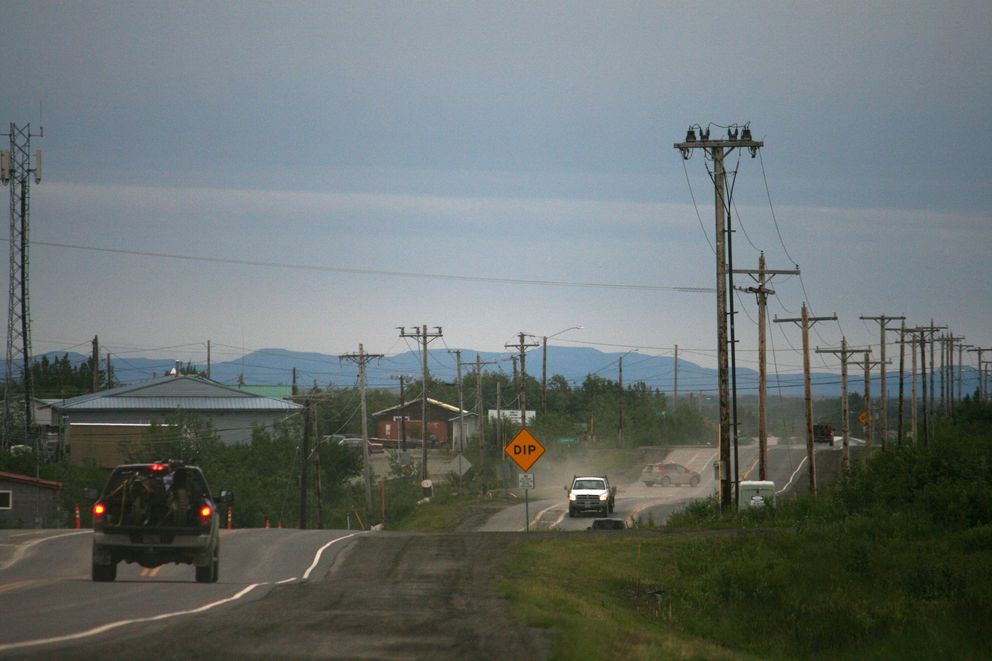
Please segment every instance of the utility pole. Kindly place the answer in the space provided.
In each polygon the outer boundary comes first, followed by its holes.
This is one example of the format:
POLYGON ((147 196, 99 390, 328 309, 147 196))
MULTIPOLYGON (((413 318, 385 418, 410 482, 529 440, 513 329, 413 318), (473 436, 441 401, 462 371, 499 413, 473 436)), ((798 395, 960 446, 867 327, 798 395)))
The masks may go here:
POLYGON ((321 480, 320 455, 320 441, 317 437, 317 422, 316 401, 312 406, 312 413, 310 421, 312 438, 314 439, 315 447, 313 454, 314 468, 315 501, 316 507, 316 529, 323 529, 322 485, 321 480))
POLYGON ((931 426, 933 411, 933 395, 934 385, 933 372, 934 368, 933 353, 933 338, 937 331, 947 328, 935 326, 932 319, 929 326, 919 326, 907 330, 920 334, 920 362, 922 389, 922 402, 924 437, 924 445, 928 444, 932 433, 931 426), (931 348, 929 399, 928 395, 926 355, 927 336, 929 333, 931 348))
POLYGON ((678 407, 678 345, 674 344, 674 380, 673 403, 672 408, 673 414, 678 407))
POLYGON ((810 493, 816 493, 816 482, 815 457, 813 439, 813 421, 811 375, 809 337, 809 329, 818 321, 837 321, 836 313, 829 317, 810 317, 805 301, 802 305, 800 318, 774 319, 776 323, 792 322, 801 324, 803 347, 804 369, 804 395, 806 415, 806 426, 809 485, 810 493))
POLYGON ((423 381, 422 404, 422 480, 427 480, 429 475, 428 466, 427 448, 429 433, 428 404, 428 384, 429 380, 428 359, 428 345, 431 340, 444 336, 441 327, 435 327, 434 331, 428 333, 428 327, 425 323, 421 328, 413 327, 412 332, 408 332, 404 327, 398 327, 401 338, 416 337, 422 342, 422 377, 423 381))
POLYGON ((496 388, 496 409, 497 413, 496 428, 496 440, 500 450, 498 454, 505 460, 506 454, 502 451, 505 446, 503 436, 503 419, 501 407, 502 406, 501 391, 501 382, 497 379, 496 388))
MULTIPOLYGON (((448 353, 456 355, 457 366, 456 377, 456 385, 458 392, 459 404, 459 451, 464 453, 465 436, 463 394, 461 367, 462 369, 461 349, 453 350, 448 349, 448 353)), ((454 451, 454 444, 452 444, 452 451, 454 451)))
POLYGON ((851 362, 864 368, 864 411, 865 419, 864 423, 866 440, 865 450, 866 456, 871 454, 873 440, 872 436, 871 383, 871 368, 881 365, 881 361, 872 361, 870 358, 871 348, 863 350, 863 359, 860 361, 853 361, 851 362))
MULTIPOLYGON (((481 488, 483 496, 487 492, 485 466, 486 452, 485 429, 485 409, 483 399, 482 376, 482 366, 496 364, 498 361, 482 361, 477 352, 475 362, 476 384, 476 399, 477 415, 479 434, 479 455, 480 459, 479 468, 479 473, 481 477, 481 488)), ((497 421, 499 421, 499 411, 497 411, 497 421)), ((497 382, 497 393, 499 384, 497 382)))
MULTIPOLYGON (((935 382, 935 376, 936 372, 935 365, 935 359, 936 331, 938 327, 935 327, 932 317, 930 326, 933 332, 930 335, 930 413, 931 425, 933 421, 935 410, 934 402, 936 393, 935 382)), ((939 328, 941 330, 946 330, 947 326, 939 328)))
MULTIPOLYGON (((952 333, 947 337, 948 343, 947 353, 949 369, 947 375, 947 388, 948 400, 947 415, 953 415, 956 401, 954 384, 955 380, 954 349, 955 342, 958 344, 960 355, 960 348, 967 337, 961 336, 956 336, 952 333)), ((958 362, 957 371, 958 381, 961 373, 960 360, 958 362)))
POLYGON ((767 270, 763 250, 759 256, 758 270, 742 269, 735 269, 734 273, 748 274, 756 281, 757 287, 739 288, 743 291, 756 294, 758 309, 758 334, 759 382, 759 480, 767 480, 767 372, 766 339, 767 296, 776 294, 767 285, 775 275, 799 275, 798 265, 795 269, 787 270, 767 270))
POLYGON ((730 453, 731 434, 730 423, 729 363, 728 348, 728 315, 727 296, 728 292, 727 241, 725 219, 729 214, 730 203, 723 158, 735 149, 748 149, 753 159, 764 142, 753 140, 749 125, 728 127, 726 139, 710 139, 710 127, 704 129, 697 125, 690 127, 683 142, 673 145, 687 161, 694 149, 703 149, 713 162, 713 178, 715 197, 715 246, 717 293, 717 325, 719 392, 719 464, 721 488, 720 492, 721 508, 731 506, 730 453), (701 132, 698 140, 696 134, 696 127, 701 132))
POLYGON ((920 411, 920 406, 916 399, 916 336, 910 333, 909 342, 909 350, 913 355, 913 390, 912 394, 913 404, 913 413, 910 419, 910 423, 912 427, 913 435, 913 445, 916 445, 920 438, 917 434, 916 422, 916 418, 920 411))
POLYGON ((518 332, 518 344, 505 344, 505 348, 519 351, 520 369, 520 378, 518 384, 518 401, 521 419, 521 426, 525 428, 527 423, 526 414, 526 369, 525 362, 527 349, 539 346, 539 342, 526 342, 526 337, 534 337, 523 332, 518 332))
POLYGON ((92 343, 92 356, 91 360, 92 370, 92 379, 91 392, 98 392, 99 388, 99 345, 98 336, 94 336, 92 343))
POLYGON ((906 331, 905 318, 900 323, 899 336, 900 355, 899 362, 899 383, 898 406, 897 440, 900 445, 904 442, 903 432, 904 422, 904 383, 905 361, 905 344, 904 340, 906 331))
POLYGON ((627 354, 638 350, 634 349, 620 356, 619 361, 619 415, 618 438, 618 445, 620 448, 624 447, 624 399, 623 370, 623 359, 627 354))
POLYGON ((106 388, 104 388, 109 390, 112 386, 112 369, 111 354, 108 352, 106 355, 106 388))
POLYGON ((942 334, 936 339, 936 343, 940 348, 939 370, 940 378, 940 389, 939 410, 942 416, 947 416, 947 409, 945 393, 947 381, 946 366, 947 342, 947 334, 942 334))
POLYGON ((839 355, 841 362, 842 393, 841 398, 842 432, 843 444, 842 469, 845 474, 849 472, 850 468, 849 441, 850 435, 849 428, 850 424, 849 419, 848 380, 848 357, 852 354, 861 352, 861 349, 848 349, 846 340, 843 336, 840 349, 816 349, 817 354, 829 354, 839 355))
POLYGON ((547 406, 547 336, 542 336, 542 368, 541 391, 541 412, 546 414, 547 406))
MULTIPOLYGON (((906 334, 909 332, 906 326, 905 320, 902 320, 898 330, 899 334, 899 338, 898 342, 900 347, 899 372, 898 416, 897 433, 897 439, 899 444, 903 443, 905 439, 904 434, 904 417, 905 363, 906 334)), ((911 348, 911 353, 913 357, 913 404, 915 407, 915 349, 911 348)), ((914 435, 915 433, 915 413, 914 415, 914 435)))
POLYGON ((888 328, 888 322, 898 320, 905 320, 905 316, 887 316, 883 314, 879 316, 861 316, 860 319, 878 321, 880 328, 880 418, 879 428, 881 439, 881 446, 884 452, 887 446, 887 380, 885 367, 887 363, 886 358, 886 330, 896 330, 888 328))
POLYGON ((300 492, 299 525, 299 529, 307 529, 308 525, 308 514, 307 510, 308 500, 309 479, 308 470, 310 459, 311 426, 310 421, 312 413, 312 403, 309 397, 304 401, 303 422, 303 435, 300 456, 301 463, 300 478, 300 492))
POLYGON ((958 380, 957 387, 957 398, 959 402, 963 400, 964 395, 963 388, 963 374, 964 370, 963 355, 965 349, 969 348, 973 345, 967 345, 962 342, 958 346, 958 371, 957 376, 958 380))
MULTIPOLYGON (((25 445, 29 445, 33 424, 33 385, 30 367, 32 355, 31 346, 29 266, 30 250, 30 190, 32 177, 35 184, 40 183, 42 175, 42 151, 36 151, 33 168, 31 161, 31 137, 43 137, 43 126, 37 134, 31 134, 30 124, 19 127, 11 122, 9 135, 10 149, 0 151, 0 184, 9 186, 9 287, 7 337, 4 390, 3 429, 3 447, 10 448, 14 422, 12 405, 14 397, 14 366, 20 363, 23 394, 23 419, 20 431, 25 445)), ((39 456, 39 440, 35 438, 35 455, 39 456)), ((93 366, 98 370, 98 362, 93 366)))
MULTIPOLYGON (((211 370, 211 340, 207 339, 207 379, 212 381, 211 370)), ((294 390, 294 394, 296 394, 294 390)))
POLYGON ((979 401, 982 402, 986 401, 987 397, 985 385, 985 377, 983 367, 983 361, 982 357, 984 352, 992 352, 992 348, 973 347, 968 349, 968 352, 973 353, 977 353, 978 359, 978 389, 979 401))
POLYGON ((405 452, 407 448, 406 419, 405 406, 405 392, 404 383, 406 378, 413 378, 406 375, 393 375, 391 379, 398 379, 400 384, 400 411, 399 446, 401 451, 405 452))
POLYGON ((367 511, 371 517, 372 507, 371 484, 371 471, 369 449, 369 445, 366 388, 366 365, 373 359, 377 360, 382 358, 384 354, 369 354, 365 353, 363 345, 359 343, 359 352, 340 355, 339 361, 347 360, 358 364, 359 370, 359 383, 361 403, 364 474, 364 478, 366 491, 367 511))
POLYGON ((481 477, 480 483, 482 494, 486 494, 485 475, 485 430, 484 415, 485 411, 483 403, 482 374, 481 368, 482 362, 477 352, 475 361, 476 369, 476 394, 477 424, 479 435, 478 441, 480 458, 479 469, 479 473, 481 477))

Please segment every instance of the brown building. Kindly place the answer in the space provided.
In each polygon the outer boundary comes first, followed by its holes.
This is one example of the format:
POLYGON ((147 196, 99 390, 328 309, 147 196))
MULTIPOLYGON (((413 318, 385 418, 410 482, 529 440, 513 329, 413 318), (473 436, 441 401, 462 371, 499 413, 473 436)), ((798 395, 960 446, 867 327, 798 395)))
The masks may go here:
POLYGON ((0 471, 0 527, 17 528, 49 528, 58 527, 62 520, 59 502, 59 496, 63 485, 59 482, 39 479, 25 475, 0 471))
MULTIPOLYGON (((405 434, 408 442, 419 446, 424 436, 424 424, 422 418, 423 403, 421 398, 404 403, 402 407, 398 405, 372 413, 372 417, 376 427, 376 438, 398 441, 402 438, 403 430, 400 422, 405 421, 405 434)), ((427 397, 428 417, 428 446, 449 447, 452 439, 452 416, 458 416, 461 411, 458 407, 427 397)))

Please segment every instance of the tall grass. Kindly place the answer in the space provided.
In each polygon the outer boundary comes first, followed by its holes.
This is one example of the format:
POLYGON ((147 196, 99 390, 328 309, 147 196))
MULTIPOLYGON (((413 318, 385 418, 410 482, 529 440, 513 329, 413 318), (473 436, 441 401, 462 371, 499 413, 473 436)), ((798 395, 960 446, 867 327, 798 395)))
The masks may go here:
POLYGON ((527 544, 518 551, 528 562, 509 559, 505 590, 530 623, 551 628, 554 658, 706 658, 953 659, 992 658, 992 475, 992 423, 985 408, 976 406, 953 421, 944 421, 930 446, 900 446, 877 453, 837 486, 772 507, 741 512, 721 512, 714 501, 697 502, 671 517, 666 531, 633 531, 627 535, 604 534, 565 535, 527 544))

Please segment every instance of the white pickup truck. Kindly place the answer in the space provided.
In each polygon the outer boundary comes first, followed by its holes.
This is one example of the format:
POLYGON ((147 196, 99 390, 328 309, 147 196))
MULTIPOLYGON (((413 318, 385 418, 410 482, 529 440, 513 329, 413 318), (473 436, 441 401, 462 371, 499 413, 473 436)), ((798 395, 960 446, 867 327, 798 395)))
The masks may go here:
POLYGON ((607 516, 614 511, 616 488, 610 486, 607 476, 574 476, 571 486, 564 487, 568 495, 568 512, 570 517, 574 517, 578 513, 592 511, 607 516))

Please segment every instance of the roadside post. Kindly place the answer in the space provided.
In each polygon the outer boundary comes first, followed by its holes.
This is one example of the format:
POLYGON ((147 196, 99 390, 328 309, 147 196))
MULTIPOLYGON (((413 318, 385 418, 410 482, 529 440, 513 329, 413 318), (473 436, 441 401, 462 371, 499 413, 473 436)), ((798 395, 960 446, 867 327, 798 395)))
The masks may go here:
POLYGON ((75 505, 75 528, 80 530, 81 526, 81 513, 80 506, 77 502, 75 505))
POLYGON ((518 475, 518 488, 524 489, 525 495, 525 531, 529 533, 529 490, 535 487, 534 475, 528 472, 545 452, 544 446, 526 428, 522 428, 514 438, 504 449, 504 453, 512 459, 523 473, 518 475))

